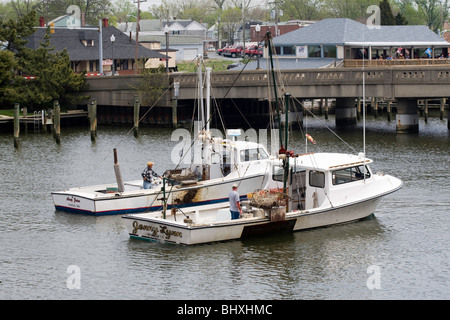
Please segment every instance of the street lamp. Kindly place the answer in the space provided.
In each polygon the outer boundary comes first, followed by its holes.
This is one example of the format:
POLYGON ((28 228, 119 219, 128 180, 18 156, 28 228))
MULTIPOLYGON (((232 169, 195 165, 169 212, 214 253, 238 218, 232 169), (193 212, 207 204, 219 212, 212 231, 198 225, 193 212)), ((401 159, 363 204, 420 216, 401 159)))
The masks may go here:
POLYGON ((222 47, 221 48, 220 32, 220 26, 221 18, 219 14, 218 19, 218 28, 217 32, 218 36, 218 48, 216 49, 221 49, 222 47))
POLYGON ((113 48, 114 48, 115 37, 113 33, 110 38, 110 40, 112 44, 112 75, 115 75, 115 69, 114 56, 114 52, 113 48))
POLYGON ((169 28, 167 24, 166 25, 164 28, 164 32, 166 37, 166 71, 168 74, 169 70, 169 65, 168 67, 169 59, 168 53, 169 41, 169 28))
POLYGON ((255 27, 255 29, 257 36, 256 34, 257 46, 257 70, 261 69, 260 68, 260 63, 259 46, 259 33, 261 29, 261 27, 258 23, 255 27))

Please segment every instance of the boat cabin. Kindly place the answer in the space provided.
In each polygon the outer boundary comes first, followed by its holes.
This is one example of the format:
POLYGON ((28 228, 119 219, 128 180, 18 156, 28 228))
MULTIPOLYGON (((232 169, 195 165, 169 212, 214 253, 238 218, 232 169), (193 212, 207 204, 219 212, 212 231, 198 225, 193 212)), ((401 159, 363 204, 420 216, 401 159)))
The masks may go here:
MULTIPOLYGON (((344 192, 348 194, 350 189, 358 189, 363 180, 370 179, 372 174, 368 164, 373 161, 365 158, 361 155, 318 153, 317 154, 311 153, 291 158, 287 184, 289 200, 289 210, 307 210, 319 207, 327 200, 330 204, 336 199, 331 199, 330 192, 333 189, 333 197, 338 196, 344 192)), ((281 163, 272 167, 272 179, 279 183, 277 187, 282 187, 284 176, 284 171, 281 163)))
POLYGON ((263 145, 258 143, 246 141, 238 141, 226 139, 212 138, 212 143, 203 145, 203 150, 202 164, 195 164, 191 165, 190 169, 195 175, 197 179, 202 180, 216 179, 226 177, 230 178, 235 176, 240 177, 244 175, 250 175, 263 172, 268 172, 270 166, 267 165, 267 162, 270 158, 269 153, 263 145))

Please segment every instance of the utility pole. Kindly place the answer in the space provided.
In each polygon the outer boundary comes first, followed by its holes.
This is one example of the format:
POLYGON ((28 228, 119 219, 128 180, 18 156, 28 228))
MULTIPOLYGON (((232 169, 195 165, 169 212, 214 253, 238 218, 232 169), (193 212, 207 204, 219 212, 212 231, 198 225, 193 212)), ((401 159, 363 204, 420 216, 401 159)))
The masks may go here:
POLYGON ((139 33, 140 29, 139 25, 140 19, 140 2, 145 2, 148 0, 137 0, 133 2, 137 2, 137 19, 136 26, 135 53, 135 66, 134 73, 137 74, 138 56, 138 51, 139 33))
POLYGON ((278 18, 279 13, 278 10, 278 6, 279 0, 274 0, 273 2, 269 2, 269 4, 274 4, 275 22, 275 35, 274 37, 278 36, 278 22, 279 16, 278 18))
POLYGON ((244 0, 243 0, 241 6, 242 4, 242 22, 243 38, 243 50, 241 54, 244 59, 245 57, 245 25, 244 8, 244 0))

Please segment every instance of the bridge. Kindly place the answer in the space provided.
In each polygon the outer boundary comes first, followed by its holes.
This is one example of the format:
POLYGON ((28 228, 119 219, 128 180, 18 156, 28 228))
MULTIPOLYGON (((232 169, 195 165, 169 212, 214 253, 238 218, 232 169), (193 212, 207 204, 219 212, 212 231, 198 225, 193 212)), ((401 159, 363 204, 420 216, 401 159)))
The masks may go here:
MULTIPOLYGON (((296 70, 283 70, 282 73, 276 72, 277 83, 284 85, 285 91, 298 99, 336 99, 336 124, 347 124, 356 123, 357 112, 356 107, 356 99, 360 99, 363 94, 363 81, 365 85, 365 96, 396 102, 396 123, 398 132, 418 132, 418 99, 442 99, 450 96, 450 65, 445 65, 431 66, 374 67, 358 68, 343 68, 296 70)), ((258 106, 269 99, 273 99, 273 92, 268 90, 268 83, 273 84, 267 70, 232 71, 211 72, 211 94, 214 99, 222 100, 245 99, 247 103, 258 106)), ((120 76, 118 77, 105 77, 88 79, 89 87, 88 94, 97 99, 98 106, 113 106, 122 107, 133 106, 136 87, 140 80, 140 76, 120 76)), ((158 103, 158 107, 176 108, 197 98, 197 73, 172 73, 164 86, 168 89, 164 97, 158 103), (175 90, 172 84, 169 89, 169 84, 179 83, 179 95, 175 98, 175 90)))

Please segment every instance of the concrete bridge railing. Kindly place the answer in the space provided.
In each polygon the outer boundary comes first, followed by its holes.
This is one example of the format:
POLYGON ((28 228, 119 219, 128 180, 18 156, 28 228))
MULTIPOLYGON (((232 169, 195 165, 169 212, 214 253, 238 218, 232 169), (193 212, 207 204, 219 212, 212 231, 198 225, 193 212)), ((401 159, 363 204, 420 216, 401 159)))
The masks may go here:
MULTIPOLYGON (((391 99, 404 98, 440 98, 449 96, 450 74, 450 66, 441 66, 425 67, 415 66, 402 68, 368 68, 364 70, 365 75, 366 95, 370 97, 383 97, 391 99)), ((286 70, 281 73, 277 73, 277 83, 285 86, 285 90, 295 97, 300 98, 339 98, 352 97, 356 98, 362 96, 363 76, 363 70, 359 68, 342 68, 338 69, 286 70)), ((271 83, 268 72, 264 70, 245 71, 227 71, 215 72, 211 73, 212 93, 216 99, 230 98, 267 99, 273 96, 267 89, 271 83)), ((86 93, 97 99, 99 105, 132 106, 140 76, 131 75, 129 76, 114 76, 88 79, 89 88, 86 93)), ((172 73, 170 77, 170 82, 180 82, 178 100, 191 99, 196 99, 197 75, 196 73, 172 73)), ((160 104, 170 106, 170 100, 174 95, 173 88, 166 98, 160 104)))

